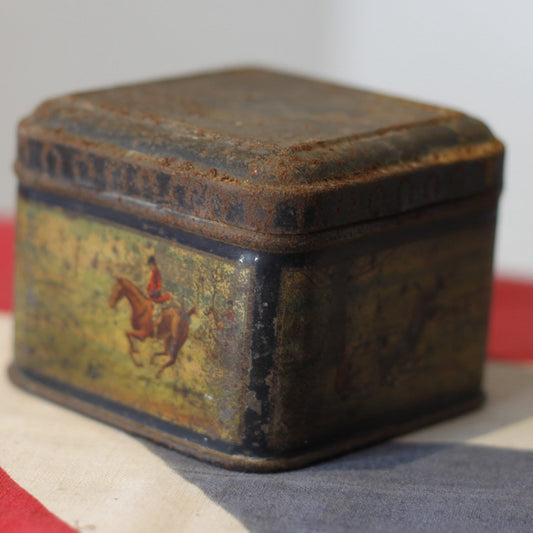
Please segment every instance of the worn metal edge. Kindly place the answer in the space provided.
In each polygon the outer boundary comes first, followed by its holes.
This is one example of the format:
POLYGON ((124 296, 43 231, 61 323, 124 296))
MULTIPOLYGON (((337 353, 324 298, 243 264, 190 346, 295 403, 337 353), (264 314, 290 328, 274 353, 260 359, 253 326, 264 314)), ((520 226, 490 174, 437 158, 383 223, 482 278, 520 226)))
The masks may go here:
POLYGON ((69 136, 35 127, 21 126, 19 130, 18 160, 15 167, 21 181, 43 182, 48 186, 66 190, 75 189, 81 195, 112 196, 119 200, 153 204, 156 209, 164 210, 167 217, 188 217, 223 224, 238 230, 255 231, 276 236, 314 233, 397 214, 479 193, 489 188, 501 186, 502 174, 503 144, 493 137, 446 147, 436 147, 427 153, 419 153, 423 144, 419 140, 405 159, 399 162, 389 161, 388 150, 400 150, 393 141, 381 143, 377 161, 369 161, 364 148, 355 153, 347 146, 334 158, 324 146, 321 154, 303 151, 290 156, 297 160, 289 169, 279 162, 272 169, 272 180, 237 179, 215 166, 210 167, 185 160, 168 164, 167 158, 96 142, 74 135, 69 136), (307 171, 327 176, 311 183, 298 175, 307 171), (295 172, 298 177, 288 179, 286 173, 295 172), (360 163, 363 169, 351 168, 360 163))
MULTIPOLYGON (((342 137, 325 141, 317 141, 276 150, 274 155, 264 160, 265 168, 269 169, 268 179, 257 179, 257 170, 251 170, 248 176, 238 177, 215 165, 216 161, 201 163, 187 159, 154 154, 135 148, 67 131, 63 128, 46 127, 46 123, 35 122, 31 115, 19 123, 17 133, 19 145, 27 141, 34 140, 49 144, 59 144, 115 160, 136 163, 173 175, 186 174, 197 179, 205 179, 213 185, 234 186, 241 190, 251 189, 281 195, 309 191, 315 194, 323 189, 330 190, 332 182, 341 187, 359 182, 363 182, 416 169, 476 159, 486 159, 504 153, 504 145, 483 123, 466 115, 459 114, 381 130, 372 131, 367 134, 342 137), (430 127, 452 128, 452 125, 480 129, 484 132, 464 132, 465 140, 461 143, 440 146, 432 143, 428 132, 417 132, 430 127), (316 158, 325 158, 328 165, 337 158, 341 164, 332 177, 328 168, 328 176, 317 180, 305 179, 306 171, 302 174, 299 162, 290 164, 286 159, 304 158, 305 165, 313 169, 317 167, 316 158), (375 143, 381 150, 370 156, 357 153, 357 142, 375 143), (402 132, 425 134, 425 143, 408 138, 401 139, 405 146, 396 138, 402 132), (396 157, 389 161, 387 155, 402 153, 402 149, 406 153, 403 159, 396 157), (329 148, 334 146, 337 152, 332 157, 329 148), (383 144, 390 146, 383 152, 383 144), (347 165, 347 159, 354 159, 347 165)), ((365 147, 364 152, 372 152, 373 146, 365 147)), ((250 154, 249 148, 242 154, 250 154)))
POLYGON ((300 234, 274 234, 228 225, 221 222, 170 211, 164 207, 145 201, 141 201, 116 194, 104 193, 94 190, 81 191, 75 187, 62 185, 45 178, 38 172, 22 169, 17 164, 16 168, 20 186, 55 195, 64 197, 65 201, 81 201, 128 214, 142 217, 175 228, 207 238, 250 250, 272 253, 296 253, 327 249, 396 228, 400 221, 402 225, 417 224, 421 215, 428 217, 427 222, 442 217, 455 218, 458 213, 480 203, 495 207, 502 189, 501 185, 489 188, 479 193, 460 198, 418 208, 373 220, 368 220, 315 232, 300 234))
POLYGON ((471 395, 459 401, 412 420, 404 421, 383 429, 368 431, 361 435, 351 436, 335 443, 318 447, 304 452, 279 457, 252 457, 241 455, 224 453, 157 430, 149 426, 141 426, 135 421, 116 412, 112 412, 43 384, 33 379, 13 362, 8 369, 9 376, 14 384, 32 393, 79 412, 90 417, 138 436, 147 438, 160 444, 193 457, 227 469, 259 473, 265 473, 297 469, 388 439, 461 414, 479 407, 484 402, 484 394, 479 390, 474 391, 471 395))
MULTIPOLYGON (((329 158, 332 147, 338 154, 334 157, 344 160, 343 165, 346 169, 346 159, 361 143, 365 145, 364 153, 352 161, 350 174, 358 174, 374 168, 383 162, 383 141, 392 143, 385 152, 393 155, 404 154, 400 159, 402 163, 417 162, 422 156, 484 144, 496 139, 487 126, 477 119, 455 110, 347 87, 345 90, 363 93, 374 97, 403 103, 433 111, 435 115, 422 119, 416 119, 343 136, 319 138, 306 141, 298 140, 285 144, 251 138, 234 137, 230 133, 196 127, 193 123, 106 105, 102 106, 91 101, 91 95, 113 91, 113 89, 67 95, 45 101, 19 123, 19 135, 31 131, 44 136, 75 140, 80 145, 101 148, 104 144, 108 151, 122 150, 129 154, 136 153, 142 157, 164 162, 166 168, 178 168, 185 163, 195 165, 197 174, 216 168, 225 179, 265 184, 272 181, 277 187, 287 181, 292 187, 302 178, 294 155, 307 153, 313 160, 320 156, 329 158), (123 136, 124 129, 136 130, 140 138, 158 138, 157 157, 150 153, 153 147, 142 149, 138 138, 123 136), (438 138, 442 128, 457 135, 456 142, 441 146, 438 138), (418 130, 423 130, 424 143, 417 142, 418 130), (234 154, 229 159, 221 154, 229 150, 234 154), (427 135, 427 128, 433 128, 433 138, 427 135), (240 162, 237 166, 235 154, 240 162)), ((324 174, 304 171, 309 181, 323 180, 324 174)), ((155 85, 149 82, 138 87, 155 85)), ((136 85, 120 87, 127 89, 136 85)), ((324 84, 334 88, 335 84, 324 84)))

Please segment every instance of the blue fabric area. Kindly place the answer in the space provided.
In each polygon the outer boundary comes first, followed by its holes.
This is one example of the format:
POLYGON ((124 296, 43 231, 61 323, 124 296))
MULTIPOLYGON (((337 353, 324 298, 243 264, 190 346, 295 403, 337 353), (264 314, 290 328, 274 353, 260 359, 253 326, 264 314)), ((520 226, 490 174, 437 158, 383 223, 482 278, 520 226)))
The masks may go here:
POLYGON ((149 443, 148 447, 163 459, 185 479, 200 487, 208 497, 234 515, 252 532, 390 532, 394 531, 417 532, 504 532, 533 531, 533 452, 520 451, 454 444, 417 444, 389 442, 305 469, 277 474, 249 474, 232 472, 205 464, 149 443))

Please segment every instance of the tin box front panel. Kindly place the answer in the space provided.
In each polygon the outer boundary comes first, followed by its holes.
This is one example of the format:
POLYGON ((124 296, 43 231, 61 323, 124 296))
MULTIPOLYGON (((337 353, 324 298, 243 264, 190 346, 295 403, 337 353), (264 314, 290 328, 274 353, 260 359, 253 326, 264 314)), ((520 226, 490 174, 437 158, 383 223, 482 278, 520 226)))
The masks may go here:
POLYGON ((492 258, 495 211, 479 211, 449 220, 420 219, 413 227, 364 239, 331 253, 306 257, 305 265, 285 266, 281 272, 275 376, 273 387, 272 429, 268 444, 273 449, 295 450, 326 444, 351 440, 355 445, 393 435, 424 420, 439 418, 435 413, 464 409, 479 401, 492 277, 492 258))
POLYGON ((157 228, 133 228, 94 216, 70 201, 61 207, 37 194, 37 199, 20 197, 18 217, 16 302, 16 362, 18 367, 55 388, 66 387, 71 394, 89 393, 119 406, 124 406, 187 430, 186 439, 196 434, 211 439, 238 444, 242 439, 242 423, 247 375, 247 358, 240 355, 249 353, 250 305, 253 267, 218 250, 201 250, 157 235, 157 228), (161 279, 160 303, 150 301, 146 293, 159 283, 161 279))

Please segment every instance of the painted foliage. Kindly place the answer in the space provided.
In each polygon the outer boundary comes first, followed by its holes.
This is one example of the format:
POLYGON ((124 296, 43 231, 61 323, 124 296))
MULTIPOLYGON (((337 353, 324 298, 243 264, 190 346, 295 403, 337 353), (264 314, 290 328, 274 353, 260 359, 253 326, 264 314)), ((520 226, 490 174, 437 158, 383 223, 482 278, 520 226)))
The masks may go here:
POLYGON ((16 347, 19 365, 209 436, 217 436, 231 442, 238 442, 241 398, 245 372, 242 359, 234 356, 246 351, 249 317, 247 313, 251 279, 251 267, 193 249, 128 228, 24 200, 19 207, 17 250, 16 312, 17 316, 16 347), (154 267, 159 276, 160 291, 154 291, 154 267))

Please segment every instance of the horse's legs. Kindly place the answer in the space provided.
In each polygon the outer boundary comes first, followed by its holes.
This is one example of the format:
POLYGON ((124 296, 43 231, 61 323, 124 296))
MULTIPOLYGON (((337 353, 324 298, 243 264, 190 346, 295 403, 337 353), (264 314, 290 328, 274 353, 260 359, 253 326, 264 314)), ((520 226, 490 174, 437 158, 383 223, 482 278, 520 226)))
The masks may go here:
POLYGON ((135 346, 133 340, 135 338, 142 341, 146 336, 143 331, 134 330, 126 331, 126 336, 128 340, 130 347, 129 353, 132 360, 134 364, 138 367, 143 367, 142 363, 134 358, 133 353, 138 353, 138 349, 135 346))
POLYGON ((170 354, 169 353, 170 358, 159 370, 156 375, 156 378, 160 378, 164 370, 169 367, 173 365, 176 361, 178 353, 181 348, 185 342, 186 338, 180 342, 178 338, 173 337, 169 344, 170 354))
POLYGON ((174 337, 170 336, 169 336, 164 339, 164 350, 159 352, 154 353, 151 357, 150 362, 152 365, 155 361, 155 358, 162 355, 168 355, 170 351, 172 343, 174 342, 174 337))
POLYGON ((151 365, 153 363, 154 363, 156 357, 163 355, 167 355, 167 352, 165 351, 160 351, 162 352, 157 352, 153 354, 150 360, 151 365))
POLYGON ((137 353, 138 351, 134 344, 133 339, 132 331, 126 331, 125 334, 128 340, 129 346, 129 353, 137 353))
POLYGON ((174 356, 170 356, 172 357, 162 366, 161 367, 157 373, 155 377, 159 379, 161 376, 163 371, 167 368, 171 366, 175 363, 177 356, 177 352, 174 356))

